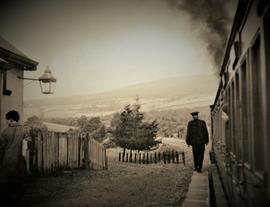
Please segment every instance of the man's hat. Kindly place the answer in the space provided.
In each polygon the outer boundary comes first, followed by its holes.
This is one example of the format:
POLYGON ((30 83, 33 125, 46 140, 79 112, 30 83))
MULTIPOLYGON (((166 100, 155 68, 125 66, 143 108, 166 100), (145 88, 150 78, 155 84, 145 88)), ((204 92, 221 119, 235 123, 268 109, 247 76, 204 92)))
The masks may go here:
POLYGON ((192 116, 195 116, 199 114, 199 112, 198 111, 190 113, 192 116))

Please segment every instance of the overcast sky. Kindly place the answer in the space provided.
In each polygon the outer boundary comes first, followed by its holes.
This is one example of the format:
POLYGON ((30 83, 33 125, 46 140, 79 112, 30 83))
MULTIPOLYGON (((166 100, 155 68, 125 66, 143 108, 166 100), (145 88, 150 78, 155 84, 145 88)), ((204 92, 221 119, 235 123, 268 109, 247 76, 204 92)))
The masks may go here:
MULTIPOLYGON (((134 84, 176 76, 197 75, 212 75, 216 73, 204 41, 200 37, 200 31, 204 25, 196 24, 186 12, 172 9, 165 0, 78 0, 70 1, 66 0, 30 1, 14 1, 10 0, 0 5, 0 35, 15 46, 29 57, 39 62, 38 70, 36 72, 26 73, 26 77, 38 77, 48 65, 57 79, 56 90, 53 97, 95 93, 134 84)), ((25 99, 45 97, 39 93, 38 83, 33 83, 25 87, 25 99)))

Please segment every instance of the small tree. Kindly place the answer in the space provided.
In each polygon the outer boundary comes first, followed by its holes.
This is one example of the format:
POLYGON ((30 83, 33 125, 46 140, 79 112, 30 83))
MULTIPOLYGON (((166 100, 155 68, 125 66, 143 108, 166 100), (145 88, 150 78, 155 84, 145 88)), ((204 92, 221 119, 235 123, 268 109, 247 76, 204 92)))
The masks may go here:
POLYGON ((94 131, 93 134, 94 139, 99 140, 97 141, 102 141, 106 135, 106 131, 104 123, 103 125, 94 131))
POLYGON ((84 131, 87 132, 93 132, 97 130, 101 127, 102 127, 102 123, 100 117, 93 117, 89 119, 84 126, 84 131))
POLYGON ((33 117, 29 117, 24 123, 24 125, 28 128, 30 136, 33 137, 34 137, 38 136, 38 132, 41 130, 47 129, 47 127, 43 124, 43 120, 40 118, 36 116, 31 116, 33 117))
POLYGON ((42 126, 43 122, 40 118, 36 116, 31 116, 33 117, 29 117, 25 122, 25 125, 30 126, 42 126))
POLYGON ((156 145, 157 143, 155 140, 158 130, 158 125, 156 121, 150 122, 152 123, 143 122, 144 114, 140 112, 140 104, 137 103, 132 107, 128 104, 121 113, 119 119, 113 132, 114 138, 115 143, 124 149, 124 155, 126 149, 135 150, 149 150, 151 147, 156 145))
POLYGON ((111 130, 115 130, 115 128, 119 125, 120 121, 120 113, 117 112, 116 114, 115 112, 111 120, 110 124, 111 130))
POLYGON ((178 131, 178 138, 182 138, 185 130, 185 127, 183 126, 182 125, 178 131))
POLYGON ((77 121, 77 124, 82 132, 89 133, 90 135, 90 136, 99 141, 102 141, 103 139, 106 135, 106 129, 104 124, 102 124, 100 117, 94 117, 90 118, 90 119, 85 116, 81 116, 77 121))
POLYGON ((43 124, 43 123, 42 119, 36 116, 31 116, 33 117, 29 117, 25 122, 24 125, 30 127, 32 129, 42 129, 47 127, 43 124))
POLYGON ((84 129, 86 124, 87 124, 88 118, 84 115, 82 115, 77 121, 77 125, 80 129, 84 129))

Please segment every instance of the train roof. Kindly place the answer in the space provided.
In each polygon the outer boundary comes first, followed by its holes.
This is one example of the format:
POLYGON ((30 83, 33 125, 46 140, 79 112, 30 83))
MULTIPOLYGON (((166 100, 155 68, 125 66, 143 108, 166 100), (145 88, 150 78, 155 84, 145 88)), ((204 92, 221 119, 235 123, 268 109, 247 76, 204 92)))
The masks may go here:
MULTIPOLYGON (((220 77, 222 77, 226 69, 227 63, 229 59, 230 55, 231 48, 233 47, 235 40, 237 34, 240 28, 245 20, 252 2, 252 0, 239 0, 234 18, 234 19, 231 31, 229 37, 227 41, 226 48, 223 58, 222 65, 221 63, 220 77)), ((211 110, 212 112, 215 106, 217 102, 221 91, 223 87, 222 88, 223 83, 221 78, 219 86, 214 102, 214 104, 210 106, 211 110)))
POLYGON ((241 26, 245 20, 252 1, 248 0, 239 0, 236 12, 233 23, 230 35, 229 36, 226 47, 226 50, 223 57, 223 61, 221 65, 220 77, 221 76, 222 76, 225 71, 230 54, 231 49, 235 41, 236 36, 241 26))

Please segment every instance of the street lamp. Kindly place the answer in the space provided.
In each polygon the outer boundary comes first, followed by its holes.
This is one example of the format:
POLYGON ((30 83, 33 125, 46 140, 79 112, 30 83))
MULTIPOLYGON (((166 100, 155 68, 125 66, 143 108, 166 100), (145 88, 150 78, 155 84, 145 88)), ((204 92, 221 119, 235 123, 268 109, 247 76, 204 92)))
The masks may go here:
POLYGON ((43 94, 53 94, 55 89, 56 77, 55 79, 51 72, 51 71, 48 67, 47 65, 45 72, 44 70, 44 73, 39 77, 38 81, 39 79, 41 91, 43 94))
POLYGON ((39 81, 40 85, 41 92, 44 94, 53 94, 55 89, 56 78, 52 75, 51 71, 48 66, 47 66, 44 72, 38 79, 30 78, 26 78, 19 76, 18 77, 19 79, 35 81, 39 81))

